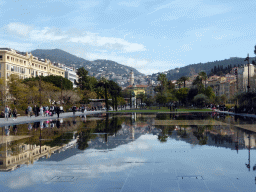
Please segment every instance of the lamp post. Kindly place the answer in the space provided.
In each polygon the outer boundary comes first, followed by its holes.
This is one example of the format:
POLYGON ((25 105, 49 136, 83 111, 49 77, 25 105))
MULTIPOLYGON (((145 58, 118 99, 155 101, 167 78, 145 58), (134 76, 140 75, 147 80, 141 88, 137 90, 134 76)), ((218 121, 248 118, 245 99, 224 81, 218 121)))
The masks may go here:
POLYGON ((61 100, 60 105, 62 105, 63 97, 62 91, 63 89, 63 78, 61 76, 61 100))
POLYGON ((248 87, 248 93, 250 91, 250 87, 249 76, 249 64, 250 66, 249 61, 249 53, 244 61, 248 61, 248 84, 247 89, 248 87))
POLYGON ((105 90, 105 95, 106 109, 107 113, 108 111, 109 106, 108 102, 107 89, 107 84, 106 80, 104 80, 105 90))
POLYGON ((42 101, 41 90, 41 73, 39 76, 39 85, 40 99, 40 107, 42 105, 42 101))

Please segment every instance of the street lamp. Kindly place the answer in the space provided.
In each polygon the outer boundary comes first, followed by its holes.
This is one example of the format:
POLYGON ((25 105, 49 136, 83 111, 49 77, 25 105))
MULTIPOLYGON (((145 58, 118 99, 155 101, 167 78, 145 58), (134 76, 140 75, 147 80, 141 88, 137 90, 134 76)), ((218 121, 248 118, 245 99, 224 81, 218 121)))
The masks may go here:
POLYGON ((249 61, 249 54, 248 54, 244 61, 248 61, 248 84, 247 89, 248 87, 248 93, 250 91, 250 87, 249 78, 249 64, 250 66, 249 61))

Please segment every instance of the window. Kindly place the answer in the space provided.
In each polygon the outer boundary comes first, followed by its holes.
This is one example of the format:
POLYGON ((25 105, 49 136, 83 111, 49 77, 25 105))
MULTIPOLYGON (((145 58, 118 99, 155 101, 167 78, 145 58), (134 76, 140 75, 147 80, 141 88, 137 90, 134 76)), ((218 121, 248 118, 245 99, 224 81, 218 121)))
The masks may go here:
POLYGON ((7 56, 7 60, 11 59, 9 58, 11 57, 7 56))
POLYGON ((25 66, 26 65, 26 61, 24 61, 25 66))
POLYGON ((7 64, 7 70, 10 70, 10 66, 11 65, 7 64))
POLYGON ((0 55, 0 60, 2 60, 2 57, 4 56, 0 55))

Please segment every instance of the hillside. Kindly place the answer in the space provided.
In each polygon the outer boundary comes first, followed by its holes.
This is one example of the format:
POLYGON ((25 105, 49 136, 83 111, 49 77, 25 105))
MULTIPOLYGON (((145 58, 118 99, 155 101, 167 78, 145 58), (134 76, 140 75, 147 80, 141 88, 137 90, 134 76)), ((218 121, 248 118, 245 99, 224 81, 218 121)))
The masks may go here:
POLYGON ((59 49, 54 49, 50 50, 44 49, 37 49, 30 52, 35 56, 39 58, 45 59, 49 59, 51 62, 55 62, 64 64, 68 66, 72 66, 76 68, 84 67, 89 73, 91 75, 99 77, 98 74, 112 75, 117 76, 115 75, 127 76, 132 69, 133 71, 135 76, 139 76, 139 75, 143 76, 145 75, 139 72, 135 69, 131 67, 126 66, 110 60, 98 60, 92 61, 86 60, 59 49))
MULTIPOLYGON (((240 58, 234 57, 236 58, 233 58, 222 60, 204 63, 192 64, 188 65, 184 67, 174 69, 167 71, 167 78, 170 80, 174 80, 178 79, 183 76, 190 76, 198 73, 201 71, 205 71, 208 75, 214 67, 214 66, 218 67, 218 65, 221 66, 223 66, 223 68, 228 67, 226 66, 231 65, 232 67, 244 64, 247 64, 247 61, 243 61, 246 59, 244 58, 240 58)), ((252 57, 250 59, 250 63, 256 58, 252 57)), ((152 77, 155 77, 159 74, 152 74, 152 77)))

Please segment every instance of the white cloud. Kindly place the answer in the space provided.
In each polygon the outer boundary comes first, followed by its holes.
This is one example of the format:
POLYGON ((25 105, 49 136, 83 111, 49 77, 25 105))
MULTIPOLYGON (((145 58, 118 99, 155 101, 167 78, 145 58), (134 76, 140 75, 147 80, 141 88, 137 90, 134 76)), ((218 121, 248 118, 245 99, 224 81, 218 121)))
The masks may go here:
POLYGON ((64 39, 68 37, 67 35, 63 34, 59 31, 55 29, 51 29, 47 27, 46 27, 42 30, 35 30, 31 31, 30 36, 31 40, 38 41, 56 41, 64 39))
POLYGON ((13 34, 21 36, 27 36, 33 28, 30 26, 20 23, 9 23, 6 27, 7 31, 13 34))
POLYGON ((85 35, 85 33, 75 34, 70 33, 70 31, 61 31, 60 29, 54 28, 45 27, 42 29, 33 29, 33 27, 20 23, 11 23, 6 26, 8 32, 21 36, 25 36, 29 38, 33 41, 38 41, 42 42, 49 41, 57 41, 64 40, 65 42, 80 43, 109 50, 118 50, 122 52, 131 52, 144 51, 146 50, 144 45, 137 43, 131 43, 121 38, 99 36, 98 34, 94 33, 87 32, 85 35))
POLYGON ((98 47, 102 47, 107 49, 116 50, 120 50, 124 52, 131 52, 144 51, 146 50, 144 46, 144 45, 136 43, 131 43, 125 40, 120 38, 110 37, 103 37, 96 35, 98 34, 91 33, 87 33, 86 35, 78 37, 73 37, 69 39, 69 42, 78 43, 82 43, 87 44, 98 47))

